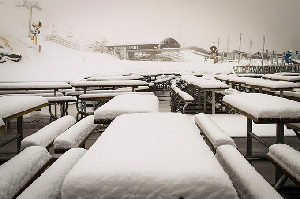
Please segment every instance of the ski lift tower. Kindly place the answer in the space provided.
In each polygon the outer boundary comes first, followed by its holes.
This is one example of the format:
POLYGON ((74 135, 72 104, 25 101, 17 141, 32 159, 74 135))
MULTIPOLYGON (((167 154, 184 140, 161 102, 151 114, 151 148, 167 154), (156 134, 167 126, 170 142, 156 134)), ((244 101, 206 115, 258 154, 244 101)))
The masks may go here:
POLYGON ((29 30, 28 37, 32 37, 33 35, 33 33, 31 29, 32 24, 31 19, 32 21, 32 9, 35 8, 39 10, 40 12, 42 9, 43 8, 39 7, 39 2, 33 2, 25 0, 24 0, 22 5, 20 6, 25 7, 28 9, 29 9, 29 30))

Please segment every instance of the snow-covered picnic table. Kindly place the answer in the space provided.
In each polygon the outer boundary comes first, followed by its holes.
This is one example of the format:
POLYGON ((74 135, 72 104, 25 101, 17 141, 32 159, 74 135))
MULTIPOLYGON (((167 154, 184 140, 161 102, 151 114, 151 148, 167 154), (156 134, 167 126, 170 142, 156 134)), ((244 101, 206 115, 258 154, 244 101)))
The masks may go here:
POLYGON ((0 90, 4 91, 7 90, 54 90, 54 94, 58 89, 70 89, 72 88, 71 85, 65 82, 19 82, 11 83, 13 82, 5 83, 1 82, 0 85, 0 90))
POLYGON ((86 93, 86 89, 92 87, 104 88, 108 87, 113 88, 128 87, 132 87, 132 91, 134 91, 134 87, 135 88, 139 86, 148 86, 148 83, 144 81, 138 80, 121 80, 119 81, 75 81, 71 82, 71 85, 76 88, 80 88, 84 89, 84 93, 86 93))
POLYGON ((118 116, 122 114, 139 113, 159 112, 159 102, 157 97, 153 95, 137 94, 132 93, 134 94, 126 94, 118 95, 116 96, 105 104, 98 108, 94 113, 94 117, 95 123, 101 124, 105 123, 109 123, 118 116))
POLYGON ((282 75, 276 74, 267 74, 263 76, 262 77, 262 78, 267 79, 278 81, 282 81, 295 82, 300 82, 300 78, 299 74, 298 76, 293 75, 293 76, 282 75))
POLYGON ((21 141, 23 137, 23 115, 40 109, 43 107, 48 106, 48 102, 45 98, 38 96, 3 96, 5 97, 0 97, 0 118, 2 118, 4 122, 7 122, 13 119, 17 118, 17 135, 16 135, 5 141, 0 144, 0 148, 1 147, 14 140, 17 139, 18 152, 19 150, 20 152, 20 147, 21 141))
MULTIPOLYGON (((189 75, 185 76, 182 76, 181 79, 187 83, 195 88, 199 89, 203 91, 204 107, 204 111, 206 111, 206 104, 207 100, 206 97, 206 92, 210 92, 212 93, 212 97, 211 101, 212 105, 212 112, 214 115, 215 111, 215 101, 216 103, 215 92, 218 91, 224 91, 224 90, 229 88, 230 87, 226 84, 218 80, 209 80, 202 77, 198 77, 189 75)), ((200 106, 200 95, 198 95, 198 103, 200 106)))
POLYGON ((295 83, 284 81, 274 81, 262 79, 253 78, 249 78, 246 82, 246 86, 247 85, 253 88, 253 89, 258 88, 263 89, 261 88, 266 88, 272 91, 280 91, 280 96, 283 97, 283 91, 290 91, 296 88, 300 87, 300 85, 295 83))
POLYGON ((87 78, 87 81, 106 81, 119 80, 117 81, 126 80, 143 80, 144 78, 144 77, 140 75, 137 75, 133 76, 92 76, 87 78))
POLYGON ((76 198, 179 198, 238 198, 232 183, 212 152, 201 136, 199 131, 193 122, 185 115, 177 113, 139 113, 121 115, 115 119, 93 145, 71 170, 66 177, 63 184, 61 193, 63 199, 76 198))
POLYGON ((262 124, 266 124, 277 123, 276 143, 284 143, 284 123, 291 123, 300 122, 300 103, 295 101, 279 97, 257 93, 244 93, 246 94, 232 95, 228 95, 223 98, 223 103, 227 106, 234 109, 241 114, 245 115, 247 118, 247 155, 250 156, 252 155, 252 138, 253 134, 252 129, 252 119, 255 123, 262 124))

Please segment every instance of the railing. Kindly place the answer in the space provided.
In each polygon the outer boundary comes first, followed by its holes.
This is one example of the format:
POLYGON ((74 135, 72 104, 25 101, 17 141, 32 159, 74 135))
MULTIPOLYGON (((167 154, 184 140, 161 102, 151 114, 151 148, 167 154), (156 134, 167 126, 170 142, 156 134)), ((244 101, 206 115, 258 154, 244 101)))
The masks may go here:
POLYGON ((272 66, 234 66, 234 69, 235 73, 247 73, 264 74, 271 74, 275 73, 284 72, 299 73, 300 71, 300 65, 285 65, 277 66, 279 65, 274 65, 272 66))

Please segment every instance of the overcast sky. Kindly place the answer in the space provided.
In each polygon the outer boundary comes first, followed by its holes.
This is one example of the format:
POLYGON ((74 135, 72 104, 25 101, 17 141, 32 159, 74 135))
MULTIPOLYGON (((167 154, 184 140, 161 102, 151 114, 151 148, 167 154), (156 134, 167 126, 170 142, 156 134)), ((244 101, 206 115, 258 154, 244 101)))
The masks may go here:
POLYGON ((261 49, 263 45, 263 35, 265 35, 265 49, 274 50, 281 52, 290 49, 295 50, 300 48, 300 0, 197 0, 50 0, 38 0, 43 10, 40 16, 36 14, 35 17, 40 17, 41 21, 48 26, 55 25, 58 32, 62 31, 65 33, 71 30, 76 34, 83 35, 87 38, 101 40, 105 38, 110 41, 119 40, 129 40, 162 37, 172 37, 178 41, 184 46, 190 46, 194 45, 208 49, 214 43, 217 47, 219 38, 219 47, 220 51, 227 51, 227 41, 229 35, 229 50, 239 49, 239 43, 240 33, 242 33, 242 51, 250 52, 250 40, 253 39, 252 53, 261 49))

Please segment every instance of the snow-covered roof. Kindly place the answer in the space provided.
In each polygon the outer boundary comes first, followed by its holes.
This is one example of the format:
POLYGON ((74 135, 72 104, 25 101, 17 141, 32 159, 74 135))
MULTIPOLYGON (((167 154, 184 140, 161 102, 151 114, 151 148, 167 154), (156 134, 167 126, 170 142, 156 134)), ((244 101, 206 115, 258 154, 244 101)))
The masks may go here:
POLYGON ((131 45, 135 45, 152 44, 159 44, 166 39, 168 39, 168 37, 164 37, 160 38, 156 38, 140 39, 131 40, 117 41, 112 41, 107 43, 106 46, 118 46, 131 45))
POLYGON ((185 115, 177 113, 141 113, 137 114, 128 114, 117 117, 73 168, 66 177, 62 189, 62 198, 66 199, 79 197, 90 198, 105 196, 109 198, 121 198, 125 196, 133 196, 136 198, 238 198, 231 182, 228 176, 220 165, 212 152, 201 136, 197 128, 190 118, 185 115))
POLYGON ((264 94, 256 93, 244 93, 246 94, 232 95, 224 96, 222 101, 232 106, 245 113, 249 114, 257 119, 264 118, 270 118, 279 120, 280 119, 300 119, 300 103, 295 101, 279 97, 264 94))
POLYGON ((137 113, 154 112, 158 112, 159 110, 159 102, 157 97, 153 95, 130 94, 125 94, 123 95, 119 95, 115 97, 108 102, 97 109, 94 113, 95 120, 108 119, 113 119, 118 116, 122 114, 137 113))

